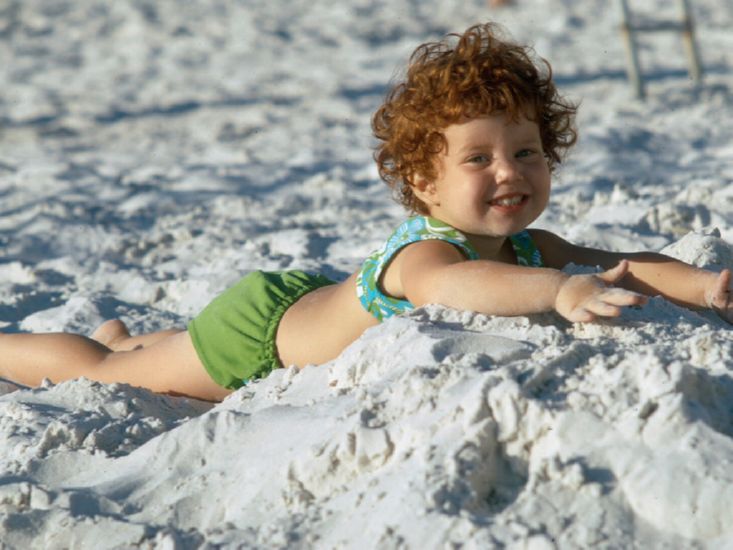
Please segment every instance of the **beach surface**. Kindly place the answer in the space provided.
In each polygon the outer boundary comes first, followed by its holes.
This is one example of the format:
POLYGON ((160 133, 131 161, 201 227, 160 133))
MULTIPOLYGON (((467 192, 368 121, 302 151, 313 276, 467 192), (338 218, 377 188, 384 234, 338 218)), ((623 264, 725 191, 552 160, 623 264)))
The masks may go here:
MULTIPOLYGON (((0 9, 0 331, 89 333, 104 319, 121 318, 134 333, 185 326, 212 298, 251 270, 305 269, 343 280, 405 219, 374 167, 369 119, 416 45, 491 19, 551 62, 559 89, 579 103, 579 143, 557 172, 550 206, 536 224, 577 243, 623 251, 654 250, 718 271, 733 264, 733 6, 724 0, 691 1, 705 77, 699 85, 688 76, 682 40, 674 33, 642 34, 639 49, 649 97, 637 101, 628 83, 615 3, 599 0, 521 0, 500 9, 481 1, 174 0, 5 0, 0 9)), ((430 305, 371 328, 336 359, 324 365, 281 369, 214 404, 82 379, 30 389, 0 379, 0 545, 4 548, 349 548, 440 549, 733 548, 733 329, 708 312, 691 312, 657 297, 615 320, 573 325, 552 313, 528 317, 492 317, 430 305)), ((676 18, 675 2, 636 2, 641 18, 676 18)))

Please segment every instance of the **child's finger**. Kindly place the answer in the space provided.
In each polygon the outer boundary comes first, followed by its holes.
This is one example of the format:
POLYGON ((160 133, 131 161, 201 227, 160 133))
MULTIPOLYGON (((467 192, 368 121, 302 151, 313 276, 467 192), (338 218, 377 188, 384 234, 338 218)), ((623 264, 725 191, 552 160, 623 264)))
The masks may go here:
POLYGON ((720 292, 724 294, 730 295, 731 291, 733 291, 733 287, 731 285, 731 269, 724 269, 720 274, 718 279, 718 283, 720 288, 720 292))
POLYGON ((624 307, 646 303, 648 297, 622 289, 616 288, 610 288, 602 294, 586 303, 577 311, 582 311, 582 318, 580 312, 578 318, 573 320, 584 322, 592 321, 599 317, 619 317, 622 313, 624 307))
POLYGON ((607 302, 619 306, 628 306, 645 304, 648 300, 648 296, 634 292, 619 288, 609 288, 603 294, 603 299, 607 302))
POLYGON ((719 315, 727 319, 731 314, 726 312, 731 308, 731 271, 728 269, 724 269, 720 274, 717 280, 712 302, 713 309, 717 311, 719 315))
POLYGON ((714 308, 725 308, 730 304, 731 286, 731 273, 730 269, 724 269, 719 275, 715 283, 710 301, 710 305, 714 308))
POLYGON ((575 308, 567 318, 572 322, 589 322, 595 320, 596 316, 592 312, 587 309, 583 307, 583 308, 575 308))
POLYGON ((599 278, 608 284, 614 284, 623 278, 627 273, 629 268, 629 264, 628 260, 621 260, 618 265, 598 275, 599 278))
POLYGON ((606 317, 616 317, 620 316, 622 312, 621 307, 605 301, 601 300, 595 300, 587 306, 590 311, 596 315, 606 317))

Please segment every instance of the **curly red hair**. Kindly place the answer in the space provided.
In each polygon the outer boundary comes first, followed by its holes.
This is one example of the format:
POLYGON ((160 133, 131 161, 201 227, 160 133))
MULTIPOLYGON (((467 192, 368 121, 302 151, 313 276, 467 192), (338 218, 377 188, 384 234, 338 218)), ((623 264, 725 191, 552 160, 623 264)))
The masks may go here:
POLYGON ((381 177, 395 192, 399 201, 410 211, 426 214, 427 209, 412 191, 413 178, 417 175, 430 180, 438 176, 435 158, 446 146, 443 130, 459 120, 502 111, 514 119, 528 115, 538 123, 544 152, 551 172, 561 160, 564 153, 578 139, 573 120, 578 107, 560 96, 552 80, 552 71, 548 62, 540 57, 536 64, 533 50, 502 39, 498 25, 489 23, 470 27, 462 35, 450 34, 443 41, 425 43, 417 48, 410 59, 405 79, 393 87, 371 121, 375 137, 380 141, 374 155, 381 177))

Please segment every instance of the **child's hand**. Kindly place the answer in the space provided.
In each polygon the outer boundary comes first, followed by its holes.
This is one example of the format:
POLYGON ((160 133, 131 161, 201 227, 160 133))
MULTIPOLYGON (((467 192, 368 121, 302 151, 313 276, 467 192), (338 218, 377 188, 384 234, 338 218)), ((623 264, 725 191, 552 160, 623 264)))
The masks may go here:
POLYGON ((611 286, 621 280, 627 273, 629 266, 628 261, 622 260, 616 267, 596 275, 572 275, 563 283, 558 292, 555 301, 555 309, 563 316, 572 322, 587 322, 592 321, 599 317, 616 317, 620 315, 622 307, 646 303, 648 297, 624 289, 611 286))
POLYGON ((733 287, 731 283, 731 269, 724 269, 705 292, 706 305, 715 311, 721 318, 729 323, 733 324, 733 302, 731 299, 731 292, 733 292, 733 287))

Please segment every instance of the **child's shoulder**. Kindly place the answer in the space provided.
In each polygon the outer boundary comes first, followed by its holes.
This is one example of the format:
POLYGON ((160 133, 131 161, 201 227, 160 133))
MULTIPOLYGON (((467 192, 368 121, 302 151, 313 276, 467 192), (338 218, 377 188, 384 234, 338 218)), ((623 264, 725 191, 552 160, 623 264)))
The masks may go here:
POLYGON ((396 230, 394 234, 409 234, 419 236, 423 239, 428 238, 436 238, 440 239, 445 237, 454 238, 460 240, 466 240, 466 237, 459 230, 448 224, 436 218, 425 215, 417 215, 409 218, 400 225, 396 230))
POLYGON ((553 232, 541 229, 526 229, 542 255, 546 266, 561 269, 570 262, 577 263, 584 263, 584 256, 583 252, 593 250, 580 247, 566 240, 553 232))
POLYGON ((423 215, 417 215, 409 218, 397 227, 386 241, 380 253, 391 255, 407 245, 423 241, 434 240, 445 241, 455 245, 465 252, 469 258, 478 257, 466 236, 454 227, 436 218, 423 215))

